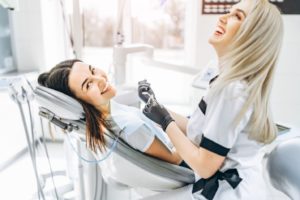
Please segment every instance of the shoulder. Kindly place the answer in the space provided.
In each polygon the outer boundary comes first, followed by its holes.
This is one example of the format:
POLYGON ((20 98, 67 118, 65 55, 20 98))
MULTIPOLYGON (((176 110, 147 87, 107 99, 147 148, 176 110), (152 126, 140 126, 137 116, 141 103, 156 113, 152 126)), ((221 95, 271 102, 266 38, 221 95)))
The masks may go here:
POLYGON ((240 110, 246 102, 248 98, 247 86, 246 82, 238 81, 234 81, 225 86, 221 87, 218 91, 214 91, 210 94, 209 92, 204 101, 207 103, 207 112, 213 114, 214 112, 214 115, 218 113, 217 110, 220 112, 225 113, 233 113, 237 110, 240 110))
POLYGON ((244 81, 234 81, 225 86, 220 93, 221 94, 228 98, 232 97, 241 98, 239 97, 246 98, 248 96, 247 93, 247 83, 244 81))
POLYGON ((208 102, 230 101, 240 100, 244 100, 245 101, 248 97, 248 92, 247 90, 248 86, 246 82, 244 81, 234 81, 224 86, 220 87, 220 89, 216 91, 212 88, 213 91, 210 95, 210 92, 208 93, 207 98, 208 102))
POLYGON ((129 134, 133 132, 144 124, 143 120, 141 120, 141 119, 136 112, 137 111, 129 106, 117 103, 113 101, 111 101, 111 117, 118 125, 121 129, 127 129, 124 131, 128 134, 129 134))

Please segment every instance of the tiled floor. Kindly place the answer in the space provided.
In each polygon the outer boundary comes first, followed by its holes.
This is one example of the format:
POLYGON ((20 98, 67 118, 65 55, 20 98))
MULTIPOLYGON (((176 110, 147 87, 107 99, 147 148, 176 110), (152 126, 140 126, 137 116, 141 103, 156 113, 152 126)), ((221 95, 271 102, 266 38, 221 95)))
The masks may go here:
MULTIPOLYGON (((32 163, 30 157, 28 153, 19 159, 15 161, 12 165, 0 172, 0 199, 7 200, 23 200, 38 199, 35 197, 37 190, 37 186, 32 163)), ((62 156, 62 144, 48 144, 49 151, 51 164, 53 171, 58 171, 65 170, 65 162, 62 156)), ((50 169, 46 158, 43 149, 39 148, 37 155, 37 166, 39 174, 45 174, 50 173, 50 169)), ((56 179, 55 183, 57 187, 62 184, 66 184, 69 179, 61 177, 56 179)), ((46 190, 53 187, 51 179, 49 178, 46 183, 46 190)), ((50 200, 49 196, 46 200, 50 200)))

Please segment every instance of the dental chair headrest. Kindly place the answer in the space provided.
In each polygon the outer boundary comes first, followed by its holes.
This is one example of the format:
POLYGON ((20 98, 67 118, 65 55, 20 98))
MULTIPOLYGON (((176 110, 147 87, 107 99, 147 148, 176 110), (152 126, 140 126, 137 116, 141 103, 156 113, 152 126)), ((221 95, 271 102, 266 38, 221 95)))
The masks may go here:
POLYGON ((84 119, 85 117, 84 111, 82 105, 77 101, 73 98, 67 95, 60 92, 43 86, 37 85, 34 91, 35 96, 37 100, 41 107, 45 108, 53 113, 63 119, 78 120, 84 119))

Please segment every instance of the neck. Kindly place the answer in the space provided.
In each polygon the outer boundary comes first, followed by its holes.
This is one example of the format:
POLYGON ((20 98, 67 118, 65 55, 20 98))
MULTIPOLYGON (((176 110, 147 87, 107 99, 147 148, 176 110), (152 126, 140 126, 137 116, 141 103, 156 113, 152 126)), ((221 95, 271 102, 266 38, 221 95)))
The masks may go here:
POLYGON ((217 51, 216 51, 218 59, 220 60, 225 54, 225 52, 220 50, 219 50, 217 51))
POLYGON ((214 44, 212 45, 216 53, 218 58, 220 59, 225 55, 228 50, 228 48, 220 44, 214 44))
POLYGON ((218 57, 218 66, 219 70, 221 70, 224 64, 223 61, 223 57, 218 57))
POLYGON ((110 106, 110 101, 105 104, 100 105, 96 108, 102 113, 103 113, 103 114, 106 118, 109 114, 110 116, 111 111, 110 106))

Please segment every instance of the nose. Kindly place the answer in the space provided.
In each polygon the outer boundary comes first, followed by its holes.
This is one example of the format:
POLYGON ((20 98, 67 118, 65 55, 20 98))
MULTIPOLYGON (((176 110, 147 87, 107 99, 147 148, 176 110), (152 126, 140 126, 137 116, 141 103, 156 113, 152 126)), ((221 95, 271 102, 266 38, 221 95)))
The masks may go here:
POLYGON ((102 77, 96 76, 94 76, 93 79, 98 85, 98 86, 102 87, 106 85, 106 79, 105 78, 101 76, 102 77))
POLYGON ((225 15, 221 15, 219 18, 219 22, 222 24, 227 24, 227 22, 228 14, 223 14, 225 15))

